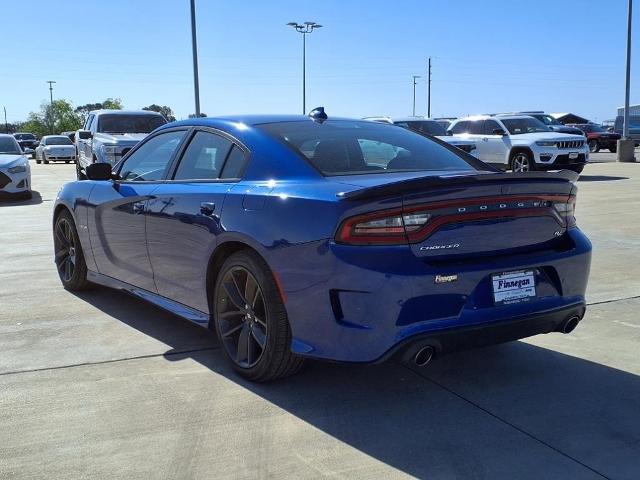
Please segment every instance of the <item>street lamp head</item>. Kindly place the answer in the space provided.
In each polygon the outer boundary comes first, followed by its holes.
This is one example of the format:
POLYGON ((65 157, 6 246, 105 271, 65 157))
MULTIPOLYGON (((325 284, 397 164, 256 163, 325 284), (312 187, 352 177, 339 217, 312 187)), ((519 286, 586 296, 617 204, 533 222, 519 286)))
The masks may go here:
POLYGON ((322 25, 318 24, 314 24, 313 27, 314 28, 322 28, 322 25))
POLYGON ((299 25, 295 22, 290 22, 288 23, 287 24, 287 25, 292 27, 296 27, 299 25))

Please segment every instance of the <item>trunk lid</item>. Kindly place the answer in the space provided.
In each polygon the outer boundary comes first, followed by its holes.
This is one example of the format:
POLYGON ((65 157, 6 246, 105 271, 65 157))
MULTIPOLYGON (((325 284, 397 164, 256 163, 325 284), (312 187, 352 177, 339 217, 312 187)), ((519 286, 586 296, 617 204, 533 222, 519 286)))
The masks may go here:
POLYGON ((559 241, 572 221, 576 174, 564 171, 557 173, 528 173, 516 174, 494 173, 450 174, 404 178, 406 179, 372 185, 370 180, 361 181, 368 186, 340 194, 345 200, 369 202, 375 199, 379 202, 383 197, 401 197, 403 215, 423 215, 428 214, 428 222, 417 231, 406 230, 407 239, 415 256, 428 260, 444 259, 444 257, 473 257, 514 253, 547 247, 559 241))

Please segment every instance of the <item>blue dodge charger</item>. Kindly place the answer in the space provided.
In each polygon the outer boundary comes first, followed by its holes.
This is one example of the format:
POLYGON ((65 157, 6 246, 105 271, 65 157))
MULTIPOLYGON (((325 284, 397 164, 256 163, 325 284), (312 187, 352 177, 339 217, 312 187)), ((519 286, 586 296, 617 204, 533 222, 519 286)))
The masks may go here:
POLYGON ((328 117, 321 108, 308 116, 247 116, 191 119, 160 126, 113 168, 107 163, 94 163, 87 168, 88 181, 71 182, 61 189, 55 205, 53 222, 55 261, 63 287, 75 291, 97 284, 125 291, 217 332, 224 354, 239 374, 254 381, 267 381, 295 373, 306 358, 351 362, 379 362, 394 357, 424 367, 434 355, 552 332, 570 333, 583 317, 592 245, 575 224, 576 176, 575 172, 502 174, 456 148, 393 125, 328 117))

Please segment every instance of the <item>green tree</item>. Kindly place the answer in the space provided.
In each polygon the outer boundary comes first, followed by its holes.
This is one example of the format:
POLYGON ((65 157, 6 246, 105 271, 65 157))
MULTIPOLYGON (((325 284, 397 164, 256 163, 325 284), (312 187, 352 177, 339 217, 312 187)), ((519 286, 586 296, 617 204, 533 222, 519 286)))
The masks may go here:
POLYGON ((79 106, 74 109, 75 113, 79 114, 81 118, 83 123, 86 118, 91 111, 105 109, 110 109, 121 110, 123 107, 121 99, 117 98, 112 98, 110 97, 102 102, 93 103, 89 103, 79 106))
POLYGON ((82 119, 80 115, 75 112, 71 103, 63 99, 59 99, 54 101, 52 105, 46 102, 42 104, 39 112, 30 112, 27 121, 20 126, 25 130, 40 136, 51 134, 56 134, 65 131, 73 131, 79 129, 82 124, 82 119))
POLYGON ((143 107, 142 110, 158 112, 164 116, 168 122, 172 122, 176 120, 176 119, 171 108, 167 106, 160 106, 156 104, 153 104, 146 107, 143 107))

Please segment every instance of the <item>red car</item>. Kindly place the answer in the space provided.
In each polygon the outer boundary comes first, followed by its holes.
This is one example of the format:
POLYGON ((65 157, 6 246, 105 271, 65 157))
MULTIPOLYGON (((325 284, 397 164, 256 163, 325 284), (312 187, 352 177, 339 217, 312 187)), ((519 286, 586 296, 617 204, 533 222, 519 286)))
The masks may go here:
POLYGON ((587 137, 588 144, 590 152, 594 153, 599 151, 602 148, 606 148, 611 152, 615 153, 617 148, 617 141, 621 138, 620 134, 609 132, 599 125, 593 124, 572 124, 570 125, 583 131, 587 137))

